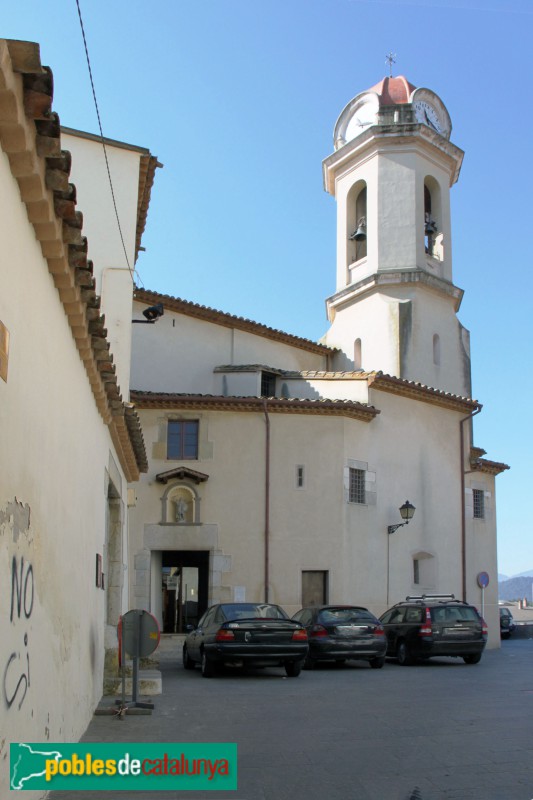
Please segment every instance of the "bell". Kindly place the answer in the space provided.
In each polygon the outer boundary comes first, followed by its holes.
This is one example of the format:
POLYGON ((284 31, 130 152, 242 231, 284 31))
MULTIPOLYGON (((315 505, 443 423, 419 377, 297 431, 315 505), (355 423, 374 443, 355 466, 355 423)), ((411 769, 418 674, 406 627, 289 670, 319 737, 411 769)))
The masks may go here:
POLYGON ((366 240, 366 223, 363 217, 359 222, 357 228, 354 232, 349 238, 354 241, 362 241, 366 240))
POLYGON ((426 213, 425 222, 425 235, 431 235, 435 233, 437 229, 435 221, 426 213))

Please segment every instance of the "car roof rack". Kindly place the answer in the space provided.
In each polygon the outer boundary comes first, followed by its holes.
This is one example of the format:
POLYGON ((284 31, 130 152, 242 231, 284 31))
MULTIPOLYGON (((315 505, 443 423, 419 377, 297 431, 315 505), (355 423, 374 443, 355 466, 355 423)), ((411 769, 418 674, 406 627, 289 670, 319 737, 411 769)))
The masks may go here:
POLYGON ((407 602, 419 602, 427 600, 452 601, 461 602, 463 601, 456 601, 455 594, 424 594, 420 595, 412 596, 407 596, 406 599, 407 602))

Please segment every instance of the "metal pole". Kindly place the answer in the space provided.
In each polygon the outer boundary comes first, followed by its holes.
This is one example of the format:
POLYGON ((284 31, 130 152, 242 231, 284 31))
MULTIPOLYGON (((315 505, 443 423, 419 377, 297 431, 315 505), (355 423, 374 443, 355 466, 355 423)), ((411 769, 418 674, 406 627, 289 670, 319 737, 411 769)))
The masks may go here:
POLYGON ((125 657, 126 657, 125 650, 125 639, 124 620, 122 616, 121 633, 121 662, 122 684, 122 698, 121 702, 123 708, 126 704, 125 696, 126 694, 126 687, 125 689, 126 680, 125 657))

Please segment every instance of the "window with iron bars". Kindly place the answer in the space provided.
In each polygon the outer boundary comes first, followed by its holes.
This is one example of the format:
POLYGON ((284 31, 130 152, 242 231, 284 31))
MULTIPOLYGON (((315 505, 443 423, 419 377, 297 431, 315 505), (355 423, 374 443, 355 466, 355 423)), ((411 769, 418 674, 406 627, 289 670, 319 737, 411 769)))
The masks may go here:
POLYGON ((276 376, 275 374, 263 371, 261 374, 261 397, 274 397, 276 393, 276 376))
POLYGON ((353 468, 349 468, 349 477, 348 500, 349 503, 365 504, 365 470, 353 468))
POLYGON ((473 517, 477 519, 484 519, 485 515, 484 500, 484 491, 477 489, 473 489, 473 517))

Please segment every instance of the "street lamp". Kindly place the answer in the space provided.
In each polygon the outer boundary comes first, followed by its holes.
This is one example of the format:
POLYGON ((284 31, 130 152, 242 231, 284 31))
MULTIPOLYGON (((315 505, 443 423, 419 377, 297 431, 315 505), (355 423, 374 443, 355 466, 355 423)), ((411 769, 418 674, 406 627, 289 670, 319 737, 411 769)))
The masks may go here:
POLYGON ((411 519, 413 518, 416 508, 407 500, 399 509, 401 517, 404 521, 404 522, 393 525, 388 526, 387 531, 389 535, 393 534, 398 528, 408 524, 411 519))
POLYGON ((160 303, 145 309, 142 313, 145 318, 144 320, 134 319, 133 318, 132 323, 146 324, 154 324, 164 313, 164 307, 162 303, 160 303))
POLYGON ((394 533, 398 528, 408 524, 413 517, 416 509, 409 501, 406 501, 399 509, 401 517, 404 521, 387 527, 387 531, 388 535, 387 540, 387 585, 386 589, 387 601, 387 608, 389 604, 390 565, 390 535, 394 533))

